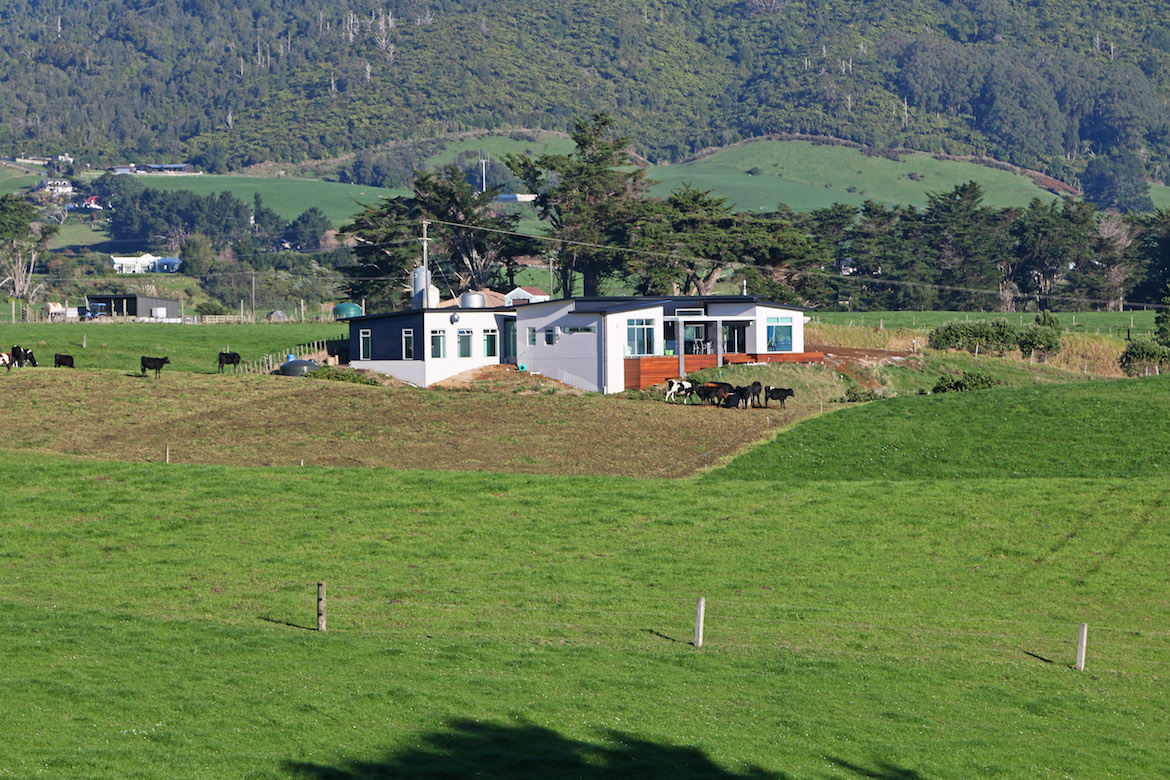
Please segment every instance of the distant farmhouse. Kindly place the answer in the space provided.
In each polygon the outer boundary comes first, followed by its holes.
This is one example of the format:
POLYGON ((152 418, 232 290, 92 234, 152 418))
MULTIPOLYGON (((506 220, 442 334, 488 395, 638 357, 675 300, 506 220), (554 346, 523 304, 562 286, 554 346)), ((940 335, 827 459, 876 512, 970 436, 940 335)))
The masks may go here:
POLYGON ((111 256, 112 265, 116 273, 122 274, 143 273, 175 273, 181 268, 181 259, 177 257, 160 257, 147 253, 136 257, 126 256, 111 256))
POLYGON ((41 188, 48 192, 49 195, 55 198, 70 196, 74 193, 74 188, 71 182, 66 179, 46 179, 41 183, 41 188))
POLYGON ((779 362, 822 362, 823 354, 804 352, 805 309, 767 301, 755 296, 602 297, 548 300, 491 307, 482 292, 465 293, 457 307, 425 308, 349 318, 350 363, 353 368, 373 370, 424 387, 472 369, 504 362, 587 391, 611 393, 644 388, 697 370, 734 363, 779 362))
POLYGON ((140 165, 132 163, 116 165, 107 170, 115 175, 140 174, 197 174, 193 166, 189 164, 148 164, 140 165))

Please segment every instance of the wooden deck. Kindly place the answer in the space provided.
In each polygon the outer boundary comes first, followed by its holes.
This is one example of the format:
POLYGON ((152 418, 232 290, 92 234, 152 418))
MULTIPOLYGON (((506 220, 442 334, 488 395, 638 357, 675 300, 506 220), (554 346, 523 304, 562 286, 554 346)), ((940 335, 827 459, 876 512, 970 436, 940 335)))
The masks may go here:
MULTIPOLYGON (((679 377, 679 362, 677 356, 653 356, 625 359, 625 389, 641 389, 665 382, 668 379, 679 377)), ((791 362, 800 363, 824 363, 824 352, 804 352, 802 353, 777 353, 763 354, 741 353, 727 353, 722 356, 724 364, 791 362)), ((711 354, 696 354, 684 356, 684 374, 704 369, 717 367, 718 356, 711 354)))

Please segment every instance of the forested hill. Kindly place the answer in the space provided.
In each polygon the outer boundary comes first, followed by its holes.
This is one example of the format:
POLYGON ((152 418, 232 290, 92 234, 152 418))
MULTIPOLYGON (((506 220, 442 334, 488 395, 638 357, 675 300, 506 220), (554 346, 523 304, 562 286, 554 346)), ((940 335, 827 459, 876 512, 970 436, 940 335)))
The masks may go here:
POLYGON ((193 160, 213 171, 264 161, 330 157, 384 143, 470 129, 565 128, 573 117, 608 110, 650 159, 673 161, 704 147, 776 132, 828 134, 874 146, 989 155, 1074 180, 1091 154, 1140 160, 1158 178, 1170 153, 1166 119, 1170 77, 1170 6, 1163 0, 774 0, 589 0, 389 0, 250 0, 0 0, 0 152, 69 153, 89 163, 193 160))

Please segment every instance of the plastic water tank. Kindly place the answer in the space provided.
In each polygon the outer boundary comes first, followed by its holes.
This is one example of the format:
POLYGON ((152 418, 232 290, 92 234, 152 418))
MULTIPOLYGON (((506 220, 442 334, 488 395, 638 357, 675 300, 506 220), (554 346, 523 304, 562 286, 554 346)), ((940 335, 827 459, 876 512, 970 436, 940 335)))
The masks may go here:
POLYGON ((361 316, 363 313, 360 305, 353 302, 343 302, 334 306, 332 310, 334 318, 338 320, 361 316))

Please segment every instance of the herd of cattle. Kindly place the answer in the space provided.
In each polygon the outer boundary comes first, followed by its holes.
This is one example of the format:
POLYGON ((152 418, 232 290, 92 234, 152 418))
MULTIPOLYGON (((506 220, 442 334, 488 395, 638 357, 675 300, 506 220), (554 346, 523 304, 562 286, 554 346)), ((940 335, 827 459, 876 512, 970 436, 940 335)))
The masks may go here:
MULTIPOLYGON (((0 352, 0 367, 5 367, 9 373, 13 366, 22 367, 27 364, 35 367, 39 365, 32 350, 23 348, 18 345, 14 345, 11 352, 0 352)), ((149 370, 153 370, 157 379, 160 375, 163 366, 170 363, 169 357, 158 357, 142 356, 140 364, 142 377, 149 370)), ((242 357, 236 352, 220 352, 218 356, 218 371, 223 372, 225 366, 231 365, 234 373, 238 368, 242 357)), ((54 367, 63 367, 74 368, 74 360, 72 355, 58 353, 54 354, 54 367)))
POLYGON ((690 403, 695 398, 699 404, 705 403, 726 408, 743 408, 760 407, 767 408, 770 400, 778 401, 781 408, 785 408, 786 399, 794 397, 794 390, 787 388, 766 386, 755 380, 750 386, 736 386, 723 382, 709 382, 702 384, 680 379, 672 379, 667 382, 666 402, 690 403), (761 405, 761 395, 764 401, 761 405))

